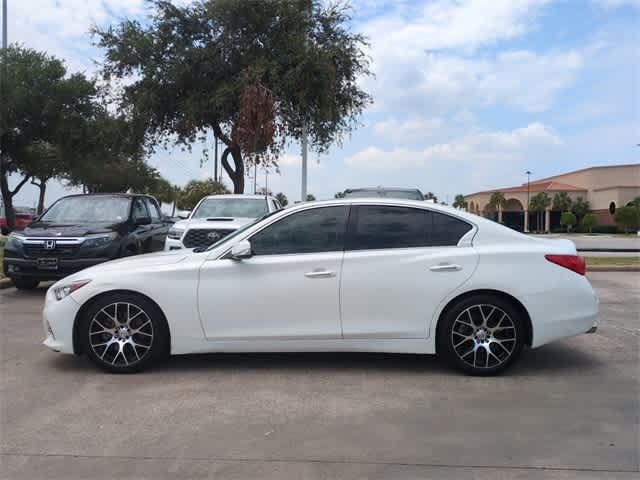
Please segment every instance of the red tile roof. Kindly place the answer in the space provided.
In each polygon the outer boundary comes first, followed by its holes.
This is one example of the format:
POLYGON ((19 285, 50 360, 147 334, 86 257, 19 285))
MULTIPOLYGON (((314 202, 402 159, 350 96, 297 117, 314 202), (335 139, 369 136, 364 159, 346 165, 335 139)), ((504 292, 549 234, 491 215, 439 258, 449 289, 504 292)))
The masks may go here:
MULTIPOLYGON (((535 182, 531 182, 529 188, 531 192, 539 192, 543 191, 552 192, 566 191, 579 192, 587 192, 585 188, 568 184, 552 181, 537 181, 535 182)), ((467 196, 483 193, 492 193, 497 192, 508 193, 527 192, 527 183, 517 186, 487 190, 474 193, 467 196)))

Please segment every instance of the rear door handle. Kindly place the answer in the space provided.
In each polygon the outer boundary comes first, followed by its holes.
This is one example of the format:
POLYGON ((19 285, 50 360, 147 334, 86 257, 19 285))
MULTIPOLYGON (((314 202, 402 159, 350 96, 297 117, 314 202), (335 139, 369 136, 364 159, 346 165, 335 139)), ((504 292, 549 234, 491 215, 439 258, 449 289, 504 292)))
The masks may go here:
POLYGON ((443 271, 458 271, 462 269, 463 268, 459 265, 455 264, 442 264, 434 266, 428 268, 432 271, 438 272, 443 271))
POLYGON ((332 271, 324 269, 317 269, 310 272, 305 273, 305 277, 310 278, 326 278, 335 277, 335 273, 332 271))

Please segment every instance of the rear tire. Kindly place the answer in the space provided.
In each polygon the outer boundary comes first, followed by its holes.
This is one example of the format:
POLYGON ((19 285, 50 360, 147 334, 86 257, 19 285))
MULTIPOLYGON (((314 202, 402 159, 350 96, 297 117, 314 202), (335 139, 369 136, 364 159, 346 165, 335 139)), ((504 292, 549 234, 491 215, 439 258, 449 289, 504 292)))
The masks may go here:
POLYGON ((21 290, 32 290, 38 287, 40 281, 36 279, 24 278, 18 278, 12 277, 11 279, 16 289, 21 290))
POLYGON ((103 370, 113 373, 131 373, 145 370, 169 355, 169 332, 163 313, 153 302, 142 296, 131 293, 111 293, 103 296, 93 303, 83 314, 79 328, 83 350, 94 363, 103 370))
POLYGON ((518 358, 525 343, 525 321, 518 310, 508 301, 496 296, 488 295, 476 295, 463 300, 448 310, 442 319, 438 329, 437 350, 452 366, 470 375, 493 375, 504 371, 518 358))

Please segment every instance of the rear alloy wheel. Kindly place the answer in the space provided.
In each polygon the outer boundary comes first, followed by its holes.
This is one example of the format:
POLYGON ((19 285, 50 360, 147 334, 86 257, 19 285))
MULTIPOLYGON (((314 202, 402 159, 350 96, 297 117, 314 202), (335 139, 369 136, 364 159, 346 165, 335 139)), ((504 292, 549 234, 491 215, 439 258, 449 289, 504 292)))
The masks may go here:
POLYGON ((168 353, 168 334, 165 321, 157 307, 145 298, 130 294, 115 294, 104 297, 89 308, 83 320, 82 331, 84 342, 84 350, 92 361, 106 371, 117 373, 128 373, 143 370, 168 353))
POLYGON ((477 296, 465 300, 448 312, 443 320, 443 324, 439 331, 438 348, 454 366, 472 375, 491 375, 500 372, 509 366, 519 355, 524 344, 524 327, 517 311, 509 302, 489 296, 477 296))
POLYGON ((36 279, 24 278, 11 278, 12 281, 17 290, 32 290, 38 287, 40 282, 36 279))

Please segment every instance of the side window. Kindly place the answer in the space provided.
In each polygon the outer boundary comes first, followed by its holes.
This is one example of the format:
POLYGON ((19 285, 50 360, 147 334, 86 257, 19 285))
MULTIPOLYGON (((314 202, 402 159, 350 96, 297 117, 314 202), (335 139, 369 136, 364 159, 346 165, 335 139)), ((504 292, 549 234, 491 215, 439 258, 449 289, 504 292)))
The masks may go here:
POLYGON ((147 217, 149 216, 146 207, 143 202, 140 198, 135 198, 132 209, 132 218, 134 221, 140 218, 147 217))
POLYGON ((436 212, 432 212, 433 222, 430 237, 430 242, 432 246, 453 246, 457 245, 459 241, 468 231, 472 229, 471 225, 461 220, 448 215, 436 212))
POLYGON ((300 253, 311 253, 335 251, 343 251, 347 212, 348 206, 315 208, 290 215, 260 231, 250 238, 254 255, 270 255, 300 253))
POLYGON ((146 198, 145 200, 151 219, 153 223, 156 223, 160 221, 161 217, 159 210, 156 204, 152 199, 146 198))
POLYGON ((355 206, 351 215, 349 238, 347 249, 353 250, 401 248, 429 246, 427 228, 430 222, 431 211, 403 207, 387 206, 372 206, 355 206))

